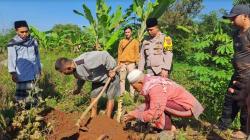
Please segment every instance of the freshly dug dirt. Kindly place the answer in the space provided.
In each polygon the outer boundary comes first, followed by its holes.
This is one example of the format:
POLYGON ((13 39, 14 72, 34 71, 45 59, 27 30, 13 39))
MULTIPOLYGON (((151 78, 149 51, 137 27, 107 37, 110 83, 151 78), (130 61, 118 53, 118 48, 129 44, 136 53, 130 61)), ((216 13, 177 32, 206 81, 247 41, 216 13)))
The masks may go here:
POLYGON ((57 110, 53 110, 48 114, 47 114, 46 118, 46 122, 51 124, 53 126, 53 130, 51 134, 49 134, 48 139, 51 140, 59 140, 65 137, 73 135, 78 132, 78 131, 74 124, 78 118, 79 114, 75 113, 65 113, 61 111, 57 110))
POLYGON ((45 122, 52 124, 53 128, 53 132, 47 136, 47 139, 52 140, 142 140, 140 139, 149 140, 157 140, 161 138, 166 139, 178 139, 184 136, 188 140, 198 139, 201 140, 212 139, 210 140, 220 139, 224 139, 224 135, 223 137, 214 132, 214 133, 210 130, 206 130, 210 125, 199 124, 199 125, 193 122, 186 123, 196 125, 196 127, 188 126, 183 128, 184 124, 180 126, 186 131, 174 136, 165 132, 152 133, 146 132, 150 129, 144 129, 142 133, 138 132, 138 128, 141 130, 146 126, 142 125, 138 125, 139 127, 134 126, 128 129, 115 121, 115 120, 110 119, 103 115, 99 115, 98 117, 92 119, 87 125, 88 131, 81 131, 74 125, 77 121, 81 114, 76 112, 74 113, 67 113, 57 110, 51 110, 46 116, 45 122), (207 131, 208 134, 203 134, 199 131, 203 132, 207 131), (99 138, 102 137, 102 139, 99 138))
POLYGON ((46 117, 46 119, 47 123, 51 123, 53 126, 53 131, 48 137, 49 140, 58 140, 63 139, 68 140, 66 139, 73 140, 96 140, 100 137, 105 137, 106 135, 106 140, 127 140, 128 136, 127 132, 123 130, 123 126, 115 121, 115 120, 110 119, 105 116, 99 116, 95 118, 94 118, 87 124, 88 131, 78 131, 78 128, 75 127, 75 124, 80 115, 79 113, 65 113, 58 110, 52 110, 46 117))
POLYGON ((89 128, 88 132, 80 132, 80 137, 78 138, 89 140, 94 140, 101 136, 101 135, 105 135, 109 137, 110 139, 115 140, 127 140, 127 136, 128 137, 125 131, 123 131, 123 129, 122 125, 116 122, 115 120, 107 118, 106 116, 98 116, 90 121, 89 125, 86 126, 89 128))

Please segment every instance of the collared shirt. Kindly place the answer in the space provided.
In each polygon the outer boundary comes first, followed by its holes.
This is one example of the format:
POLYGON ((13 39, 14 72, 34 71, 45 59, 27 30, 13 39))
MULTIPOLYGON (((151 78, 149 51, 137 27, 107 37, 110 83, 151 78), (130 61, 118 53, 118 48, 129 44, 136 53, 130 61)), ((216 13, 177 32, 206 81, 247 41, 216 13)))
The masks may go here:
POLYGON ((107 78, 108 76, 108 71, 113 69, 116 65, 116 61, 115 60, 108 52, 104 51, 91 51, 93 52, 88 52, 84 53, 74 60, 75 62, 80 60, 84 60, 84 63, 80 64, 77 65, 76 68, 74 75, 77 79, 90 81, 93 82, 101 82, 107 78))
POLYGON ((127 62, 134 63, 138 63, 139 59, 139 41, 135 39, 130 40, 126 39, 122 39, 119 43, 118 50, 118 64, 122 63, 121 62, 125 63, 127 62))
POLYGON ((129 114, 140 120, 144 122, 154 122, 155 126, 158 128, 163 129, 165 124, 165 113, 164 113, 168 107, 167 106, 167 102, 172 101, 186 109, 191 111, 193 116, 197 119, 204 110, 204 109, 197 99, 183 87, 173 81, 169 80, 169 79, 158 76, 153 76, 145 75, 142 90, 139 94, 145 97, 144 104, 133 111, 132 110, 129 114))
POLYGON ((8 47, 8 71, 11 73, 15 72, 16 74, 17 72, 17 78, 18 82, 22 82, 27 81, 34 80, 37 74, 39 74, 41 71, 40 56, 39 57, 38 45, 37 41, 33 38, 31 37, 30 36, 26 42, 17 35, 9 42, 8 47))
POLYGON ((151 68, 154 72, 155 74, 159 74, 162 70, 162 69, 169 70, 171 69, 173 53, 169 50, 164 50, 164 44, 165 34, 161 33, 156 36, 152 38, 152 37, 147 36, 144 38, 140 52, 140 58, 138 68, 143 71, 145 66, 148 68, 146 69, 151 68))

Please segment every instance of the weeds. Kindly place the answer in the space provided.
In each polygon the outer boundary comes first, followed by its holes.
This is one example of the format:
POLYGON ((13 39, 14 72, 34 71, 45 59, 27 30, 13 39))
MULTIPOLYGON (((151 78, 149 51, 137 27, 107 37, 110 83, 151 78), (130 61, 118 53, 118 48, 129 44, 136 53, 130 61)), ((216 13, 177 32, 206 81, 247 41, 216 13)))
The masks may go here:
POLYGON ((50 124, 46 124, 42 115, 41 114, 43 111, 47 109, 46 103, 45 102, 39 94, 43 91, 37 86, 39 79, 38 77, 36 81, 35 79, 34 85, 30 91, 29 92, 29 96, 26 98, 29 100, 22 101, 18 101, 16 104, 16 114, 14 118, 12 123, 13 131, 16 132, 16 139, 39 139, 46 136, 46 135, 52 131, 52 127, 50 124), (31 108, 27 109, 27 106, 31 108))
POLYGON ((38 139, 44 137, 53 130, 51 124, 44 124, 46 123, 42 120, 45 119, 40 115, 38 114, 40 113, 44 110, 40 108, 32 108, 29 110, 24 110, 20 112, 17 113, 13 120, 12 125, 14 129, 14 131, 17 131, 16 138, 19 139, 38 139))
MULTIPOLYGON (((85 84, 82 93, 78 95, 72 95, 70 92, 74 87, 75 78, 72 76, 64 76, 59 73, 55 71, 53 66, 56 59, 61 56, 72 58, 76 57, 77 54, 70 54, 66 52, 55 53, 53 52, 45 52, 41 49, 41 56, 47 56, 41 58, 43 65, 43 72, 42 76, 40 80, 37 84, 43 91, 39 89, 34 89, 33 93, 39 90, 39 96, 38 100, 39 102, 37 107, 33 107, 29 110, 25 110, 25 112, 16 112, 11 101, 14 95, 15 87, 8 72, 6 67, 0 67, 0 76, 2 80, 0 82, 0 100, 1 98, 0 107, 1 108, 0 115, 0 130, 7 138, 14 133, 16 137, 21 138, 28 138, 27 134, 32 135, 32 138, 37 138, 38 136, 42 138, 52 130, 51 124, 46 124, 42 118, 38 119, 39 117, 43 117, 42 112, 50 107, 59 109, 60 110, 68 112, 72 112, 77 111, 82 112, 89 103, 90 99, 89 97, 89 93, 91 89, 91 83, 87 82, 85 84)), ((202 89, 202 85, 196 80, 189 78, 188 75, 191 75, 191 65, 174 62, 173 70, 170 77, 182 85, 194 94, 203 104, 207 104, 207 97, 204 96, 204 92, 202 89), (198 89, 195 87, 201 87, 198 89)), ((136 96, 134 100, 127 91, 123 97, 123 101, 124 109, 128 111, 133 109, 144 100, 142 96, 136 96)), ((211 116, 211 112, 205 112, 205 116, 201 117, 211 121, 211 118, 217 118, 218 116, 218 112, 212 112, 214 115, 211 116), (210 118, 206 118, 208 115, 210 118)), ((100 108, 105 108, 106 102, 100 102, 100 108)), ((233 127, 239 127, 239 122, 238 120, 234 123, 233 127)), ((184 137, 184 131, 177 135, 181 138, 184 137)), ((204 134, 202 135, 207 135, 208 132, 198 132, 204 134)), ((216 104, 218 109, 222 107, 216 104)), ((32 96, 36 96, 34 93, 32 96)))
POLYGON ((185 133, 183 129, 180 129, 180 130, 176 137, 177 140, 186 140, 185 135, 185 133))

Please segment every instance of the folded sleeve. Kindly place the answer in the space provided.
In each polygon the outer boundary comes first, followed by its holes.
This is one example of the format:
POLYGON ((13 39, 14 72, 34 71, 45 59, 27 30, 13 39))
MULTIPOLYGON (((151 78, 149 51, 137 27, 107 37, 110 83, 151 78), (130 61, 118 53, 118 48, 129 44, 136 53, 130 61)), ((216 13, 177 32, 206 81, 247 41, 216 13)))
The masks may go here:
POLYGON ((16 72, 16 60, 17 56, 16 51, 14 46, 8 46, 7 51, 8 49, 8 69, 9 73, 13 73, 16 72))
POLYGON ((171 70, 172 62, 173 55, 172 51, 167 51, 163 53, 164 65, 163 63, 162 68, 167 70, 171 70))
POLYGON ((41 68, 40 54, 38 44, 37 42, 35 48, 36 46, 36 53, 35 51, 36 55, 36 64, 38 65, 39 73, 41 72, 42 66, 41 68))
POLYGON ((122 43, 122 39, 119 43, 118 50, 118 56, 117 60, 118 66, 120 64, 122 52, 122 45, 121 47, 122 43))
POLYGON ((137 65, 139 62, 140 58, 140 54, 139 51, 140 53, 139 47, 140 49, 139 45, 140 47, 140 43, 137 39, 135 42, 135 48, 133 49, 135 49, 136 63, 137 65))
POLYGON ((140 55, 138 67, 139 70, 144 71, 145 61, 145 57, 143 44, 140 51, 140 55))
POLYGON ((163 89, 162 86, 159 85, 152 88, 149 92, 149 106, 148 110, 145 106, 145 110, 141 109, 137 109, 131 112, 130 115, 132 115, 138 119, 144 122, 150 122, 156 120, 160 118, 164 112, 166 106, 167 100, 167 94, 165 93, 163 93, 163 89))

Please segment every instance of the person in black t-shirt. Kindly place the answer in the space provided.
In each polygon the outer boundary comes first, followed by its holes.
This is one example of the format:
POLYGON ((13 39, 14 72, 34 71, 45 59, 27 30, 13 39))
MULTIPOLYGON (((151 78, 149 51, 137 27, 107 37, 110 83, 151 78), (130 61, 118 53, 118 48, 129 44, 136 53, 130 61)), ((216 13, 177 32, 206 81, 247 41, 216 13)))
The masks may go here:
POLYGON ((248 94, 246 90, 247 86, 243 86, 239 87, 236 83, 240 83, 241 85, 245 84, 248 80, 250 76, 250 6, 241 4, 242 5, 237 5, 232 8, 231 13, 222 17, 225 18, 230 19, 235 27, 239 29, 237 31, 233 36, 234 54, 232 62, 234 69, 234 73, 231 79, 225 99, 222 113, 218 126, 221 130, 225 130, 230 127, 231 124, 237 115, 239 111, 241 111, 240 116, 241 129, 233 133, 231 137, 238 138, 246 138, 247 128, 248 127, 247 123, 247 119, 248 115, 247 110, 246 98, 241 98, 248 94))

